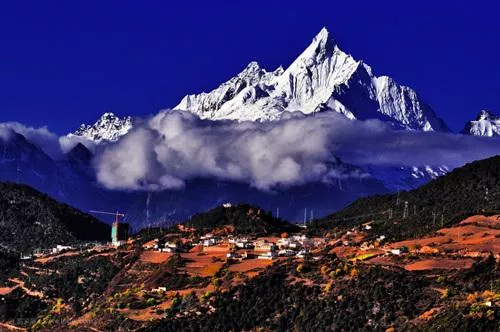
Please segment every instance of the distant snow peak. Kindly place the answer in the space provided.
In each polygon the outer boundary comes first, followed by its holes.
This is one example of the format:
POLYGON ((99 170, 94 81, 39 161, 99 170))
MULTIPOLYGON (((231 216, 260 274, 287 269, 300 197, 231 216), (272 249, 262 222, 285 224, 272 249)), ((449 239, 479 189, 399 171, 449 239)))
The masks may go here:
POLYGON ((486 137, 500 136, 500 117, 488 110, 481 110, 476 118, 476 120, 470 121, 466 124, 462 132, 464 134, 479 136, 488 136, 486 137))
POLYGON ((96 143, 113 142, 117 140, 122 136, 128 133, 128 132, 133 126, 132 118, 129 116, 121 118, 110 112, 105 112, 93 125, 81 124, 79 128, 73 133, 67 135, 70 136, 78 136, 87 139, 96 143))
POLYGON ((339 112, 350 119, 378 119, 390 123, 399 128, 428 131, 450 131, 446 125, 422 99, 411 88, 400 85, 387 76, 375 76, 370 66, 354 58, 340 49, 325 27, 314 38, 309 46, 285 69, 281 67, 271 73, 260 67, 257 62, 252 62, 239 74, 210 92, 185 96, 174 109, 192 112, 202 118, 211 120, 264 121, 278 120, 287 112, 301 112, 307 115, 326 110, 339 112))

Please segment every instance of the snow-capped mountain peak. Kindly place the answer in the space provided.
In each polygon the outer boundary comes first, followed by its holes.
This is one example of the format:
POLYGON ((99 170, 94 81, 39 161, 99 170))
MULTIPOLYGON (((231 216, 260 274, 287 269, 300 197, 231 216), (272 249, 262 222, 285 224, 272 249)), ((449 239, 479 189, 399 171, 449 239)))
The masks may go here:
POLYGON ((449 131, 448 127, 420 97, 415 91, 408 87, 400 85, 387 76, 375 76, 370 66, 341 50, 326 28, 322 28, 309 45, 285 70, 281 67, 271 73, 259 66, 256 62, 252 62, 239 74, 210 92, 185 96, 174 109, 192 112, 204 119, 214 120, 263 121, 277 120, 286 112, 300 111, 305 114, 311 114, 321 110, 329 110, 338 112, 351 119, 365 119, 376 118, 390 123, 399 128, 414 130, 425 130, 449 131))
POLYGON ((476 121, 489 120, 494 120, 499 118, 490 111, 488 110, 481 110, 478 115, 476 119, 476 121))
POLYGON ((93 125, 81 124, 79 128, 73 133, 68 134, 69 137, 76 136, 84 138, 99 144, 105 142, 114 142, 127 133, 133 126, 132 118, 129 116, 121 118, 110 112, 105 112, 93 125))
POLYGON ((487 110, 481 110, 478 115, 474 121, 469 121, 465 126, 461 133, 465 134, 479 136, 486 136, 490 137, 495 136, 500 136, 500 116, 495 115, 491 111, 487 110))

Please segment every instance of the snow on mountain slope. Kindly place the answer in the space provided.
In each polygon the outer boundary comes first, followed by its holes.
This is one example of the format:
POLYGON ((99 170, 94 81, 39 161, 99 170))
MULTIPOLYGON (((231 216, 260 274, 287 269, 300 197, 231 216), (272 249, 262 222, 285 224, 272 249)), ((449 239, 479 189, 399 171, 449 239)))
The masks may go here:
POLYGON ((330 110, 336 111, 351 119, 379 119, 393 124, 399 129, 449 131, 448 127, 420 98, 412 88, 399 85, 387 76, 376 77, 369 66, 341 50, 324 27, 301 55, 285 70, 281 67, 269 73, 255 62, 250 63, 243 71, 211 92, 185 96, 174 109, 192 112, 204 119, 215 120, 228 119, 242 121, 260 121, 277 120, 286 112, 300 111, 306 114, 312 114, 319 111, 330 110))
POLYGON ((81 137, 97 143, 109 142, 113 142, 117 140, 122 136, 128 133, 128 132, 133 126, 133 122, 131 116, 120 118, 112 113, 108 112, 102 115, 93 125, 81 124, 80 128, 73 133, 68 134, 67 137, 76 136, 81 137))
POLYGON ((404 190, 414 189, 430 181, 448 173, 450 170, 447 166, 443 165, 439 166, 433 166, 427 165, 419 167, 415 166, 411 167, 377 166, 371 165, 363 167, 363 170, 369 173, 374 178, 382 182, 387 189, 394 192, 404 190))
POLYGON ((495 136, 500 136, 500 116, 496 116, 491 112, 487 110, 483 110, 479 112, 479 113, 475 121, 471 121, 467 123, 462 131, 463 135, 464 134, 479 136, 486 136, 490 137, 495 136))

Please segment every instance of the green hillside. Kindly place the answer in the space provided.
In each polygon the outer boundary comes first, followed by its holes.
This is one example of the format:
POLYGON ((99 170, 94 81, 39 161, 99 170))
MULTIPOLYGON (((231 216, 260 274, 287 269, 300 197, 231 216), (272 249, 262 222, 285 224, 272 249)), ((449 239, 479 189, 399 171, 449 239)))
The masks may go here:
POLYGON ((373 233, 384 234, 393 239, 398 239, 423 235, 438 229, 443 226, 455 224, 466 216, 481 213, 500 213, 500 155, 487 159, 473 162, 455 170, 450 173, 414 190, 395 194, 381 195, 363 198, 357 200, 344 209, 319 220, 314 221, 310 226, 311 231, 329 230, 336 227, 343 228, 352 227, 360 223, 375 220, 373 233), (407 216, 403 219, 406 205, 407 203, 407 216))
POLYGON ((31 250, 35 248, 48 248, 58 244, 70 244, 79 241, 100 241, 109 239, 110 227, 97 219, 65 204, 60 203, 48 196, 28 186, 11 183, 0 183, 0 246, 11 250, 24 251, 31 250))
POLYGON ((280 219, 273 217, 271 213, 263 210, 257 207, 246 204, 242 204, 234 206, 228 207, 219 206, 207 212, 194 215, 191 219, 185 222, 184 225, 199 230, 210 231, 217 228, 228 226, 234 227, 234 233, 257 234, 268 234, 286 232, 295 232, 299 230, 298 227, 280 219))

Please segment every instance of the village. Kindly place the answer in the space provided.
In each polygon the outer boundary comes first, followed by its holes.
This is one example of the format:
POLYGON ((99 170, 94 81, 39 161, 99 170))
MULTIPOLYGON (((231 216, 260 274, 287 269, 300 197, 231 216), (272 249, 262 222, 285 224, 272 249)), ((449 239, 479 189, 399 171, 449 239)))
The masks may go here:
MULTIPOLYGON (((500 221, 495 217, 476 216, 465 219, 454 227, 440 229, 435 234, 412 240, 389 242, 384 234, 375 234, 371 220, 348 230, 330 232, 321 236, 309 236, 304 228, 295 233, 283 233, 263 236, 235 233, 226 227, 204 232, 182 225, 157 233, 145 231, 132 236, 128 234, 128 224, 114 222, 110 242, 102 243, 91 242, 74 245, 60 245, 47 249, 39 249, 22 257, 21 274, 42 276, 61 260, 77 258, 88 260, 100 257, 123 257, 137 255, 137 259, 127 267, 122 280, 116 287, 114 295, 105 306, 109 306, 131 319, 138 321, 146 321, 164 318, 165 313, 178 299, 196 294, 197 298, 204 298, 215 292, 246 283, 275 264, 286 264, 293 263, 298 266, 334 260, 339 260, 349 264, 349 272, 359 264, 401 268, 410 271, 451 271, 471 268, 476 261, 493 254, 496 260, 500 259, 500 221), (127 303, 127 307, 121 307, 120 303, 127 303)), ((42 299, 46 297, 43 291, 32 289, 20 278, 9 279, 12 286, 0 289, 1 294, 6 295, 18 288, 24 289, 27 293, 42 299)), ((299 274, 288 282, 312 285, 315 281, 299 274)), ((76 326, 84 324, 89 317, 85 316, 71 323, 76 326)), ((180 317, 190 313, 179 313, 180 317)))
MULTIPOLYGON (((193 236, 191 229, 178 225, 179 233, 168 233, 161 237, 157 237, 142 244, 142 249, 151 257, 169 257, 173 254, 187 255, 195 253, 198 257, 207 256, 214 261, 223 260, 236 264, 245 261, 254 262, 258 260, 271 261, 279 259, 320 259, 327 249, 327 253, 357 261, 383 265, 393 265, 394 257, 411 256, 415 261, 418 257, 439 256, 451 258, 455 261, 461 261, 467 266, 474 257, 485 257, 492 252, 497 260, 500 256, 499 239, 500 235, 499 220, 495 217, 484 217, 476 216, 465 220, 455 227, 442 229, 434 236, 425 238, 388 243, 385 235, 371 236, 372 240, 365 241, 372 229, 370 221, 347 231, 330 234, 322 237, 309 237, 303 232, 295 234, 282 233, 278 236, 259 237, 250 235, 216 234, 209 232, 199 236, 193 236)), ((82 251, 99 252, 130 249, 140 238, 129 237, 127 223, 114 223, 112 229, 111 242, 107 243, 92 242, 75 245, 58 245, 52 248, 36 250, 32 253, 22 255, 21 260, 56 258, 60 255, 72 255, 82 251)), ((436 263, 436 267, 443 267, 436 263)))

